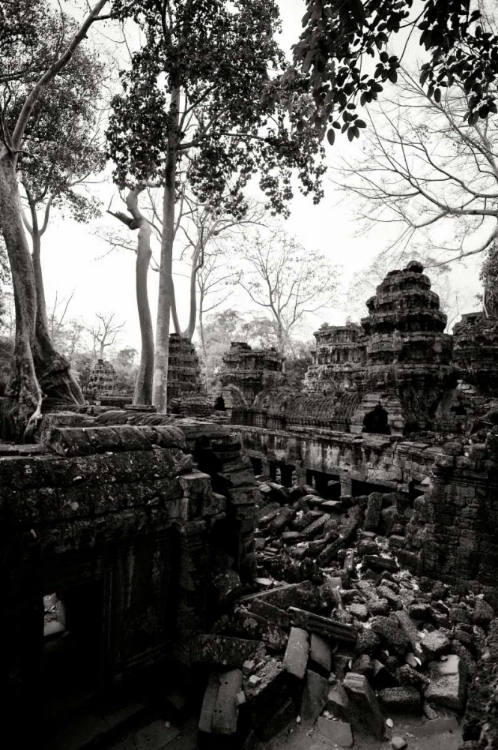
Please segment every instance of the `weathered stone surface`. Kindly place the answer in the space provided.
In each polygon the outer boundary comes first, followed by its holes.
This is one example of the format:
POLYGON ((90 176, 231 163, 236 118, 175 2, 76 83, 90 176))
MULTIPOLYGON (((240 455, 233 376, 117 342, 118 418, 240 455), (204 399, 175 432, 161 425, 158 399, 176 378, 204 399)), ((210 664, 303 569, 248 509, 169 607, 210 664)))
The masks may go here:
POLYGON ((449 655, 447 660, 431 664, 430 682, 424 691, 425 699, 430 703, 447 707, 458 711, 462 709, 465 701, 466 681, 466 672, 464 662, 456 655, 449 655))
POLYGON ((287 642, 287 635, 280 627, 255 613, 240 607, 237 609, 232 618, 232 628, 239 634, 249 639, 254 639, 263 641, 269 649, 276 651, 283 650, 287 642))
POLYGON ((245 661, 259 658, 264 652, 264 645, 262 641, 247 640, 217 635, 200 635, 191 643, 191 659, 193 663, 201 663, 231 667, 241 667, 245 661))
POLYGON ((378 634, 381 640, 387 647, 391 649, 399 656, 403 656, 409 645, 409 641, 404 631, 398 626, 396 622, 386 617, 379 616, 373 619, 371 624, 372 630, 378 634))
POLYGON ((315 633, 311 634, 309 661, 310 668, 327 677, 330 673, 331 669, 332 655, 330 641, 315 633))
POLYGON ((355 647, 355 652, 359 655, 363 653, 371 655, 377 650, 381 643, 379 635, 374 631, 370 629, 359 632, 355 647))
POLYGON ((350 723, 338 721, 331 721, 323 717, 318 717, 317 728, 318 733, 324 737, 332 743, 334 747, 338 747, 349 748, 353 746, 353 736, 350 723))
POLYGON ((259 682, 255 685, 249 685, 248 680, 244 680, 244 690, 248 702, 257 709, 264 706, 273 705, 278 695, 285 692, 287 681, 287 673, 281 662, 276 659, 271 659, 259 668, 256 673, 259 678, 259 682))
POLYGON ((377 492, 369 494, 365 516, 364 526, 365 530, 376 531, 380 521, 380 516, 382 508, 382 494, 377 492))
POLYGON ((327 707, 335 716, 339 717, 343 716, 348 709, 349 705, 349 699, 343 685, 336 683, 329 688, 327 700, 327 707))
POLYGON ((300 714, 305 725, 312 726, 326 705, 329 691, 329 684, 326 678, 312 670, 308 669, 306 672, 303 689, 300 714))
POLYGON ((287 672, 298 679, 302 680, 306 672, 309 652, 309 637, 307 632, 300 628, 292 627, 290 633, 283 661, 283 665, 287 672))
POLYGON ((231 735, 235 734, 237 729, 238 713, 238 707, 237 696, 241 690, 242 682, 242 673, 240 669, 235 669, 219 674, 219 687, 212 718, 212 724, 211 729, 214 734, 231 735))
POLYGON ((349 707, 352 712, 352 723, 378 739, 382 739, 384 735, 384 721, 376 698, 365 676, 350 672, 346 676, 343 685, 350 702, 349 707))
POLYGON ((446 634, 440 631, 434 631, 427 634, 420 642, 422 649, 429 659, 433 659, 437 658, 449 650, 450 646, 450 640, 446 634))
POLYGON ((290 627, 290 617, 285 611, 271 604, 262 598, 253 598, 247 607, 250 611, 277 625, 284 630, 288 630, 290 627))
POLYGON ((478 598, 475 603, 474 611, 472 615, 472 620, 474 623, 485 627, 492 621, 495 615, 493 609, 490 604, 482 599, 478 598))
POLYGON ((379 698, 386 712, 401 713, 405 712, 419 714, 421 710, 422 701, 420 692, 415 687, 399 687, 387 688, 379 692, 379 698))

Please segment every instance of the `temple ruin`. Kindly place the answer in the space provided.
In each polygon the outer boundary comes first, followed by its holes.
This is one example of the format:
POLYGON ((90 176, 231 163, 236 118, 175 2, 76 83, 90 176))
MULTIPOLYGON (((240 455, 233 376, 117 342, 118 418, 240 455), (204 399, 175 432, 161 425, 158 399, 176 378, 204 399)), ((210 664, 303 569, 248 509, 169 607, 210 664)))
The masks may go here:
POLYGON ((225 356, 218 393, 209 397, 201 391, 199 364, 190 342, 172 337, 172 389, 178 413, 165 416, 147 410, 84 406, 78 411, 45 414, 33 445, 0 445, 3 599, 1 680, 7 700, 5 717, 32 741, 42 725, 48 748, 81 748, 114 737, 123 715, 139 700, 159 700, 174 717, 193 715, 200 746, 249 749, 269 747, 280 732, 311 733, 310 747, 349 747, 361 735, 400 748, 446 737, 448 749, 483 750, 498 746, 498 380, 498 326, 478 313, 465 315, 450 334, 445 333, 446 318, 421 264, 414 262, 388 274, 369 301, 361 325, 323 326, 317 332, 313 359, 300 392, 287 385, 284 360, 275 350, 258 350, 236 341, 225 356), (98 704, 102 726, 87 718, 98 704), (402 737, 402 716, 412 721, 402 737))

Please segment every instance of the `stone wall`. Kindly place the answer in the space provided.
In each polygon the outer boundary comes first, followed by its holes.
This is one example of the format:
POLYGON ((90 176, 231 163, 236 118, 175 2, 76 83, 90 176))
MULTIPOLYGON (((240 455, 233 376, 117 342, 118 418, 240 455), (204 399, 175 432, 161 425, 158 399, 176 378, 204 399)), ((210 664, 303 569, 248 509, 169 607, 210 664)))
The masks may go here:
POLYGON ((47 426, 43 445, 23 447, 5 446, 0 453, 0 503, 2 602, 0 621, 3 649, 0 679, 7 701, 3 709, 9 729, 38 731, 43 701, 43 597, 54 592, 67 600, 82 619, 90 618, 99 642, 91 651, 103 656, 96 667, 100 688, 107 688, 169 658, 188 665, 190 639, 207 629, 218 614, 217 604, 226 597, 226 580, 251 580, 255 573, 253 532, 257 491, 248 461, 241 456, 240 445, 225 427, 187 420, 179 427, 88 426, 83 428, 47 426))

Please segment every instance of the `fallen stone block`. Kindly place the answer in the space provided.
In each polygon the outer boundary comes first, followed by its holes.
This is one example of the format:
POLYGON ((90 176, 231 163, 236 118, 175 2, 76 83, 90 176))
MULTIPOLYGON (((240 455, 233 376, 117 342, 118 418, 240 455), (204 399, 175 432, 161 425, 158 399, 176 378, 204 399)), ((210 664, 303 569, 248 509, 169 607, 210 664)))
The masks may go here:
POLYGON ((334 746, 342 748, 349 748, 353 746, 353 736, 350 723, 329 720, 323 717, 319 717, 317 724, 317 731, 321 736, 326 738, 334 746))
POLYGON ((287 687, 287 673, 282 663, 273 658, 270 661, 266 662, 258 669, 256 673, 260 680, 258 684, 254 685, 250 685, 247 678, 244 682, 244 691, 248 702, 258 711, 265 706, 270 706, 274 705, 279 696, 285 692, 287 687))
POLYGON ((379 525, 382 507, 382 494, 375 492, 369 495, 368 498, 365 516, 364 529, 368 531, 376 531, 379 525))
POLYGON ((230 670, 219 675, 219 687, 212 719, 212 730, 213 734, 231 735, 235 734, 237 728, 238 714, 239 706, 238 708, 237 695, 240 693, 242 685, 242 673, 240 669, 230 670))
POLYGON ((351 711, 351 720, 354 727, 364 731, 378 739, 382 739, 384 735, 384 720, 376 697, 365 676, 350 671, 346 676, 344 680, 343 686, 349 699, 349 711, 351 711))
POLYGON ((310 668, 328 678, 331 670, 332 654, 330 642, 326 639, 316 633, 312 633, 310 645, 309 664, 310 668))
POLYGON ((285 506, 278 513, 270 522, 268 525, 268 528, 270 532, 275 534, 282 530, 287 523, 294 517, 296 512, 292 508, 285 506))
POLYGON ((392 737, 391 742, 391 746, 392 750, 404 750, 408 745, 407 741, 402 737, 396 735, 392 737))
POLYGON ((320 674, 308 669, 306 672, 302 696, 300 713, 303 723, 308 726, 313 725, 327 703, 329 688, 328 680, 320 674))
POLYGON ((385 688, 379 692, 379 699, 386 712, 391 713, 408 713, 419 714, 421 711, 422 703, 420 691, 413 687, 402 687, 385 688))
POLYGON ((284 610, 291 606, 300 607, 308 607, 312 609, 319 607, 320 599, 317 588, 309 581, 304 581, 300 583, 288 584, 276 587, 264 592, 260 592, 244 596, 239 599, 240 603, 245 604, 256 598, 260 598, 276 607, 284 610))
POLYGON ((223 666, 224 667, 236 667, 241 668, 244 662, 259 658, 264 654, 264 645, 262 641, 257 641, 217 635, 199 635, 192 641, 190 654, 192 662, 223 666))
POLYGON ((288 611, 291 618, 291 622, 296 626, 325 637, 332 638, 348 643, 355 644, 357 636, 357 630, 351 625, 339 622, 320 615, 293 607, 289 607, 288 611))
POLYGON ((296 717, 296 711, 294 703, 291 698, 287 698, 283 704, 275 710, 272 710, 265 718, 255 729, 256 733, 261 740, 265 743, 269 742, 272 738, 283 731, 296 717))
POLYGON ((242 608, 238 608, 235 612, 232 618, 231 623, 234 631, 247 638, 263 641, 269 649, 276 651, 283 650, 287 642, 287 634, 277 625, 254 613, 242 608))
POLYGON ((450 647, 450 641, 448 636, 441 631, 434 631, 428 634, 419 642, 424 653, 427 655, 428 659, 436 659, 446 652, 448 652, 450 647))
POLYGON ((395 615, 402 629, 409 640, 412 649, 415 655, 424 662, 426 660, 422 650, 420 632, 415 623, 405 610, 395 611, 395 615))
POLYGON ((430 703, 443 706, 459 711, 464 707, 466 687, 466 669, 463 661, 456 655, 449 655, 447 660, 430 664, 430 682, 424 691, 424 697, 430 703))
POLYGON ((284 630, 288 630, 290 627, 290 617, 285 611, 275 606, 260 598, 254 598, 247 607, 254 613, 277 625, 284 630))
POLYGON ((371 624, 372 630, 378 634, 382 643, 399 656, 403 656, 409 645, 409 640, 405 633, 398 625, 395 621, 387 617, 378 616, 374 618, 371 624))
POLYGON ((306 671, 309 653, 309 637, 306 631, 297 627, 292 627, 290 633, 283 661, 283 665, 287 672, 300 680, 304 678, 306 671))
POLYGON ((208 683, 204 695, 198 726, 199 732, 210 734, 212 733, 212 727, 213 717, 220 685, 218 673, 216 672, 212 672, 209 677, 208 683))
POLYGON ((327 698, 327 707, 335 716, 339 717, 344 716, 348 709, 349 705, 349 699, 343 685, 338 683, 337 684, 330 686, 327 698))
POLYGON ((327 520, 327 516, 324 514, 319 517, 313 521, 310 525, 303 529, 301 533, 303 537, 307 539, 311 539, 316 536, 322 531, 325 524, 327 520))

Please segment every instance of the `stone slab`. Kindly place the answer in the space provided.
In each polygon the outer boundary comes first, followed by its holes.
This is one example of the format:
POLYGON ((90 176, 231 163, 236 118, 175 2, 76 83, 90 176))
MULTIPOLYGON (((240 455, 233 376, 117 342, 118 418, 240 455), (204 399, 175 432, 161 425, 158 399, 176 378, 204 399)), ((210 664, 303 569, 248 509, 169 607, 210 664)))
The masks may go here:
POLYGON ((350 724, 345 722, 329 720, 323 717, 319 717, 317 723, 317 732, 324 737, 337 747, 349 748, 353 746, 353 736, 350 724))
POLYGON ((300 628, 292 627, 284 656, 283 665, 287 672, 298 679, 302 680, 305 676, 309 653, 309 637, 307 632, 300 628))

